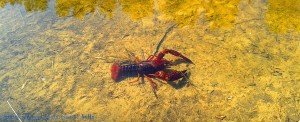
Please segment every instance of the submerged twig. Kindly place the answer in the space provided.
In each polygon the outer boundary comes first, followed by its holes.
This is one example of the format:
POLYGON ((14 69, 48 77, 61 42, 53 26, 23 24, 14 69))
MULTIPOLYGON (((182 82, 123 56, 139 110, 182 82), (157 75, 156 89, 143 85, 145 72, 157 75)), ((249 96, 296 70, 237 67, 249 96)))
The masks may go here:
POLYGON ((21 17, 24 24, 23 26, 27 25, 26 24, 26 22, 22 14, 20 9, 19 8, 19 13, 21 17))
POLYGON ((99 15, 100 17, 101 15, 99 11, 99 7, 96 8, 96 13, 100 14, 99 15))
POLYGON ((54 58, 51 63, 52 71, 54 68, 54 58))
POLYGON ((15 111, 12 107, 10 103, 9 102, 8 100, 7 103, 8 103, 10 107, 13 111, 19 120, 21 122, 23 121, 19 118, 19 117, 15 111))
POLYGON ((27 81, 22 85, 21 90, 24 89, 24 88, 27 83, 27 81))
POLYGON ((127 49, 125 48, 126 53, 127 51, 128 56, 132 57, 130 58, 135 58, 135 54, 127 49))
POLYGON ((158 51, 161 45, 165 39, 168 33, 173 30, 173 28, 177 25, 175 24, 173 25, 169 28, 168 28, 163 37, 159 42, 156 48, 156 52, 155 50, 154 54, 155 56, 158 51))

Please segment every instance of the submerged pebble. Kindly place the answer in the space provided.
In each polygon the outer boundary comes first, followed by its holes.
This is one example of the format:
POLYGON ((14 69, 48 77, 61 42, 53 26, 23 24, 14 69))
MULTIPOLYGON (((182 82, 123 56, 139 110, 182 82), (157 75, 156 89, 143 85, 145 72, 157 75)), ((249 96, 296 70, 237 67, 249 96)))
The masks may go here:
POLYGON ((274 76, 282 76, 282 73, 278 71, 275 71, 271 74, 274 76))
POLYGON ((44 81, 47 79, 43 77, 41 80, 44 81))
POLYGON ((252 82, 254 83, 250 83, 247 85, 252 86, 256 86, 256 83, 252 82))
POLYGON ((219 84, 218 83, 217 81, 213 81, 212 83, 211 81, 211 86, 215 87, 219 84))

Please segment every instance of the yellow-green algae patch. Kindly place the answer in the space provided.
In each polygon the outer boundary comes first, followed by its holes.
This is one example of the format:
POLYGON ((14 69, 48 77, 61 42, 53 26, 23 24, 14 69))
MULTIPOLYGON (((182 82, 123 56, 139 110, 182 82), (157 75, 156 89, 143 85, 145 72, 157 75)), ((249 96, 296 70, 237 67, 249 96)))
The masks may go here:
POLYGON ((273 0, 269 0, 268 3, 269 8, 266 13, 266 20, 265 20, 271 30, 277 33, 286 33, 290 31, 299 33, 300 29, 299 22, 300 24, 300 8, 299 10, 300 5, 300 1, 289 1, 273 0))

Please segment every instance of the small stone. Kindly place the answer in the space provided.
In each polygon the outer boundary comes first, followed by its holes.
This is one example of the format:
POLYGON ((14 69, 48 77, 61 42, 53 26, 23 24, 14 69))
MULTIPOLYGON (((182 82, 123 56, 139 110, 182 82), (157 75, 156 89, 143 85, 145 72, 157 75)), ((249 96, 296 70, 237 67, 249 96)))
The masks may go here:
POLYGON ((225 119, 227 117, 224 115, 220 115, 218 116, 215 117, 221 120, 225 119))
POLYGON ((218 82, 214 81, 212 83, 211 81, 211 86, 216 87, 218 84, 218 82))
POLYGON ((274 76, 282 76, 282 73, 278 71, 275 71, 271 74, 274 76))
POLYGON ((237 57, 235 53, 234 55, 231 55, 231 58, 236 58, 237 57))
POLYGON ((230 100, 234 97, 232 96, 230 96, 226 99, 230 100))
POLYGON ((256 86, 256 83, 252 82, 252 83, 247 84, 250 86, 256 86))
POLYGON ((43 77, 41 80, 44 81, 47 79, 43 77))

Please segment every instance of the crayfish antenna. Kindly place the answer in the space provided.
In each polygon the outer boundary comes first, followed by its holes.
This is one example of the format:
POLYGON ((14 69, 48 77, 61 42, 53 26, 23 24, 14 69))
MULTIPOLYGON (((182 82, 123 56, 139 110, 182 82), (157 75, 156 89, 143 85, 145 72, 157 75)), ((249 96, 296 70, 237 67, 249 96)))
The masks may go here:
POLYGON ((197 91, 195 92, 199 93, 198 87, 194 84, 192 83, 190 79, 185 75, 188 73, 182 73, 182 74, 187 81, 187 88, 189 85, 193 86, 193 88, 197 91))

